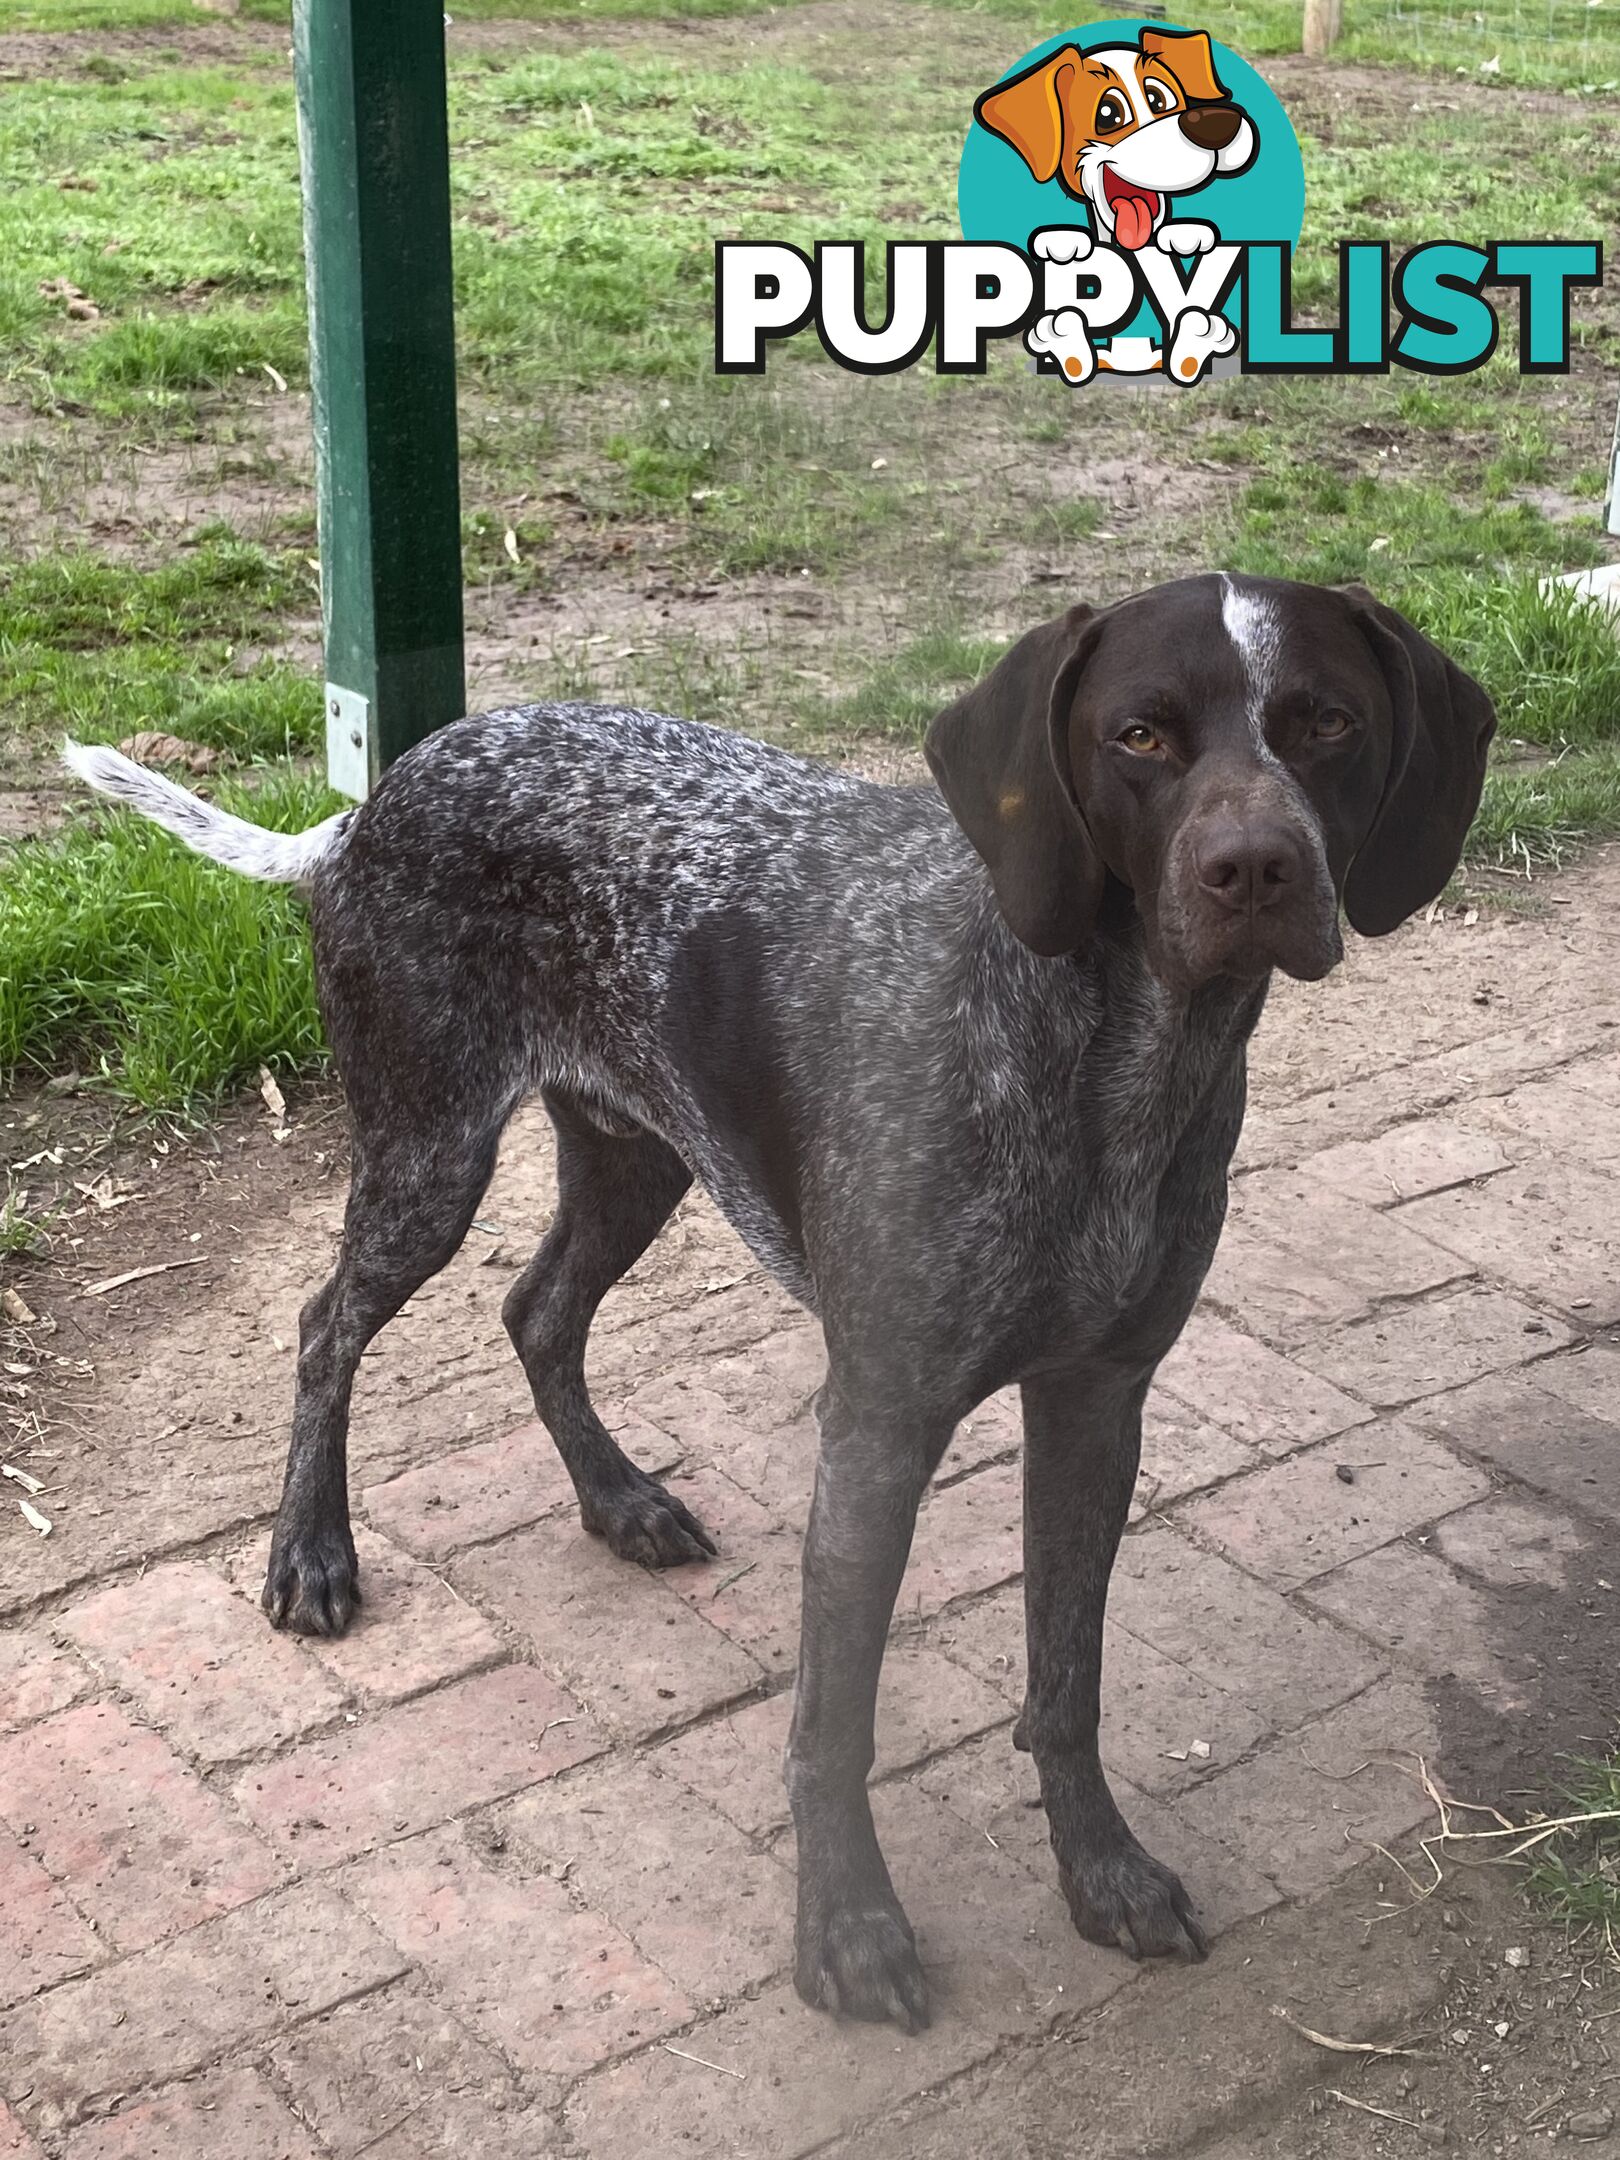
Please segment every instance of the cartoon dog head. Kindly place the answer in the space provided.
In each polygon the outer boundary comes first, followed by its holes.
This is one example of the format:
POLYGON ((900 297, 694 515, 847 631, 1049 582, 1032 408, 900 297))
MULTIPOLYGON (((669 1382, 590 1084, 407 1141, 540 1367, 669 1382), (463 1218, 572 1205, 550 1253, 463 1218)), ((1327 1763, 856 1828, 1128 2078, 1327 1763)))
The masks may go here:
POLYGON ((1219 82, 1208 35, 1144 29, 1138 44, 1083 51, 1071 45, 980 96, 974 108, 979 123, 1011 144, 1040 183, 1056 178, 1067 193, 1088 205, 1098 237, 1130 251, 1144 247, 1166 218, 1170 199, 1201 188, 1214 178, 1242 172, 1254 161, 1258 146, 1254 125, 1219 82))

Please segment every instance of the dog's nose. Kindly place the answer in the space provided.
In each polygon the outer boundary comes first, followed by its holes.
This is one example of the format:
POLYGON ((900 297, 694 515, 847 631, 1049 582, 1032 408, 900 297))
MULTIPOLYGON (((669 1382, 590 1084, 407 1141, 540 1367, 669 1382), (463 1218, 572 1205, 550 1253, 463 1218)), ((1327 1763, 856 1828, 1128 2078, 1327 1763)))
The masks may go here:
POLYGON ((1228 145, 1237 134, 1243 119, 1242 113, 1233 106, 1206 106, 1189 108, 1181 113, 1179 122, 1182 133, 1198 147, 1216 152, 1228 145))
POLYGON ((1203 834, 1195 851, 1195 867, 1199 886, 1215 903, 1236 913, 1250 914, 1278 904, 1301 878, 1303 861, 1298 843, 1282 826, 1269 823, 1250 825, 1224 819, 1203 834))

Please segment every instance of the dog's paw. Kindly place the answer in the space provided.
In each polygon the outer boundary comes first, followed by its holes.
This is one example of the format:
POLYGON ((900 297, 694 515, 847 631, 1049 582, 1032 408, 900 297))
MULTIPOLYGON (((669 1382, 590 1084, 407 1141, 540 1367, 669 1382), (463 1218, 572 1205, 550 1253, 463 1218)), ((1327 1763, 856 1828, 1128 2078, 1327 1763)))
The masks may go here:
POLYGON ((261 1604, 274 1627, 311 1635, 338 1636, 346 1630, 362 1602, 358 1566, 352 1535, 346 1524, 312 1530, 275 1530, 261 1604))
POLYGON ((1038 230, 1031 236, 1031 250, 1038 258, 1058 263, 1083 263, 1093 251, 1094 237, 1089 229, 1076 226, 1061 226, 1038 230))
POLYGON ((594 1494, 581 1502, 581 1521, 587 1533, 603 1538, 616 1557, 657 1569, 716 1558, 718 1548, 696 1517, 657 1481, 639 1473, 636 1482, 594 1494))
POLYGON ((1085 317, 1077 309, 1061 309, 1040 317, 1025 334, 1026 347, 1034 356, 1052 358, 1065 382, 1077 388, 1090 380, 1096 369, 1095 355, 1085 317))
POLYGON ((795 1988, 809 2006, 869 2022, 891 2021, 909 2034, 920 2033, 929 2023, 928 1994, 911 1926, 893 1897, 831 1903, 824 1911, 809 1916, 801 1910, 796 1941, 795 1988))
POLYGON ((1196 381, 1212 360, 1234 350, 1237 343, 1236 327, 1224 316, 1199 309, 1188 309, 1176 320, 1166 369, 1173 379, 1186 385, 1196 381))
POLYGON ((1162 252, 1179 257, 1201 255, 1214 248, 1218 237, 1214 228, 1206 223, 1194 221, 1181 221, 1164 224, 1155 237, 1155 243, 1162 252))
POLYGON ((1060 1881, 1077 1930, 1088 1941, 1125 1950, 1131 1957, 1177 1956, 1199 1962, 1207 1955, 1208 1944, 1180 1879, 1132 1840, 1115 1845, 1071 1869, 1059 1864, 1060 1881))

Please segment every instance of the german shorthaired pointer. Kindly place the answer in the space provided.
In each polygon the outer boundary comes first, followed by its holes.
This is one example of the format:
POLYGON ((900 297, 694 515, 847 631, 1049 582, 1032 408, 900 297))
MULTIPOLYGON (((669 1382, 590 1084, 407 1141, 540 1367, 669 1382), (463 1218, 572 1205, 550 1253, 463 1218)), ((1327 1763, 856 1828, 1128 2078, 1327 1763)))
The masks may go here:
POLYGON ((68 747, 78 773, 243 873, 307 886, 322 1006, 353 1119, 353 1179, 337 1271, 304 1308, 290 1456, 263 1602, 274 1625, 337 1633, 360 1598, 344 1468, 351 1384, 366 1344, 459 1247, 477 1210, 513 1107, 538 1089, 557 1127, 560 1202, 547 1237, 506 1298, 504 1319, 591 1531, 626 1559, 661 1567, 714 1552, 693 1514, 620 1452, 588 1400, 583 1361, 592 1316, 698 1176, 755 1255, 822 1320, 828 1348, 787 1779, 799 1844, 797 1986, 808 2003, 919 2028, 928 2016, 923 1969, 874 1832, 867 1796, 878 1671, 920 1500, 962 1417, 1013 1381, 1023 1397, 1029 1690, 1015 1739, 1034 1754, 1062 1886, 1081 1934, 1141 1954, 1204 1952, 1182 1884, 1139 1845, 1111 1799, 1097 1747, 1104 1597, 1136 1476, 1143 1399, 1212 1262, 1244 1107, 1245 1057, 1273 968, 1314 981, 1341 958, 1338 903, 1363 935, 1384 935, 1439 893, 1456 865, 1480 792, 1494 713, 1481 688, 1369 592, 1209 574, 1036 628, 932 725, 925 748, 938 786, 883 787, 723 732, 635 710, 544 704, 460 720, 403 755, 367 802, 298 837, 263 833, 105 750, 68 747))

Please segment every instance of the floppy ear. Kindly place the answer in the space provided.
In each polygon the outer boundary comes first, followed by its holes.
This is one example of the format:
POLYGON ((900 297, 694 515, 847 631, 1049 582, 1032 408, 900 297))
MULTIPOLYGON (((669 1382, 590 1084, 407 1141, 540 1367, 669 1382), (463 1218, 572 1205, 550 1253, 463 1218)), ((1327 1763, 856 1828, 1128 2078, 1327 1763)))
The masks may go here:
POLYGON ((1095 921, 1106 876, 1075 795, 1068 749, 1068 721, 1079 679, 1100 619, 1090 607, 1078 606, 1019 640, 983 681, 936 717, 924 742, 927 761, 953 814, 988 868, 999 905, 1014 934, 1038 953, 1051 956, 1073 952, 1084 943, 1095 921))
POLYGON ((1040 183, 1050 180, 1058 170, 1063 144, 1064 119, 1061 92, 1082 57, 1074 46, 1066 46, 1047 60, 982 94, 975 102, 974 113, 980 124, 1012 145, 1040 183))
POLYGON ((1379 810, 1346 876, 1344 910, 1355 929, 1365 936, 1383 936, 1439 895, 1456 868, 1482 792, 1488 747, 1496 726, 1494 709, 1484 689, 1398 613, 1382 604, 1363 586, 1340 587, 1384 674, 1394 720, 1390 768, 1379 810))
POLYGON ((1230 96, 1216 74, 1211 41, 1205 32, 1173 32, 1144 29, 1139 42, 1144 54, 1163 62, 1179 82, 1189 104, 1222 102, 1230 96))

